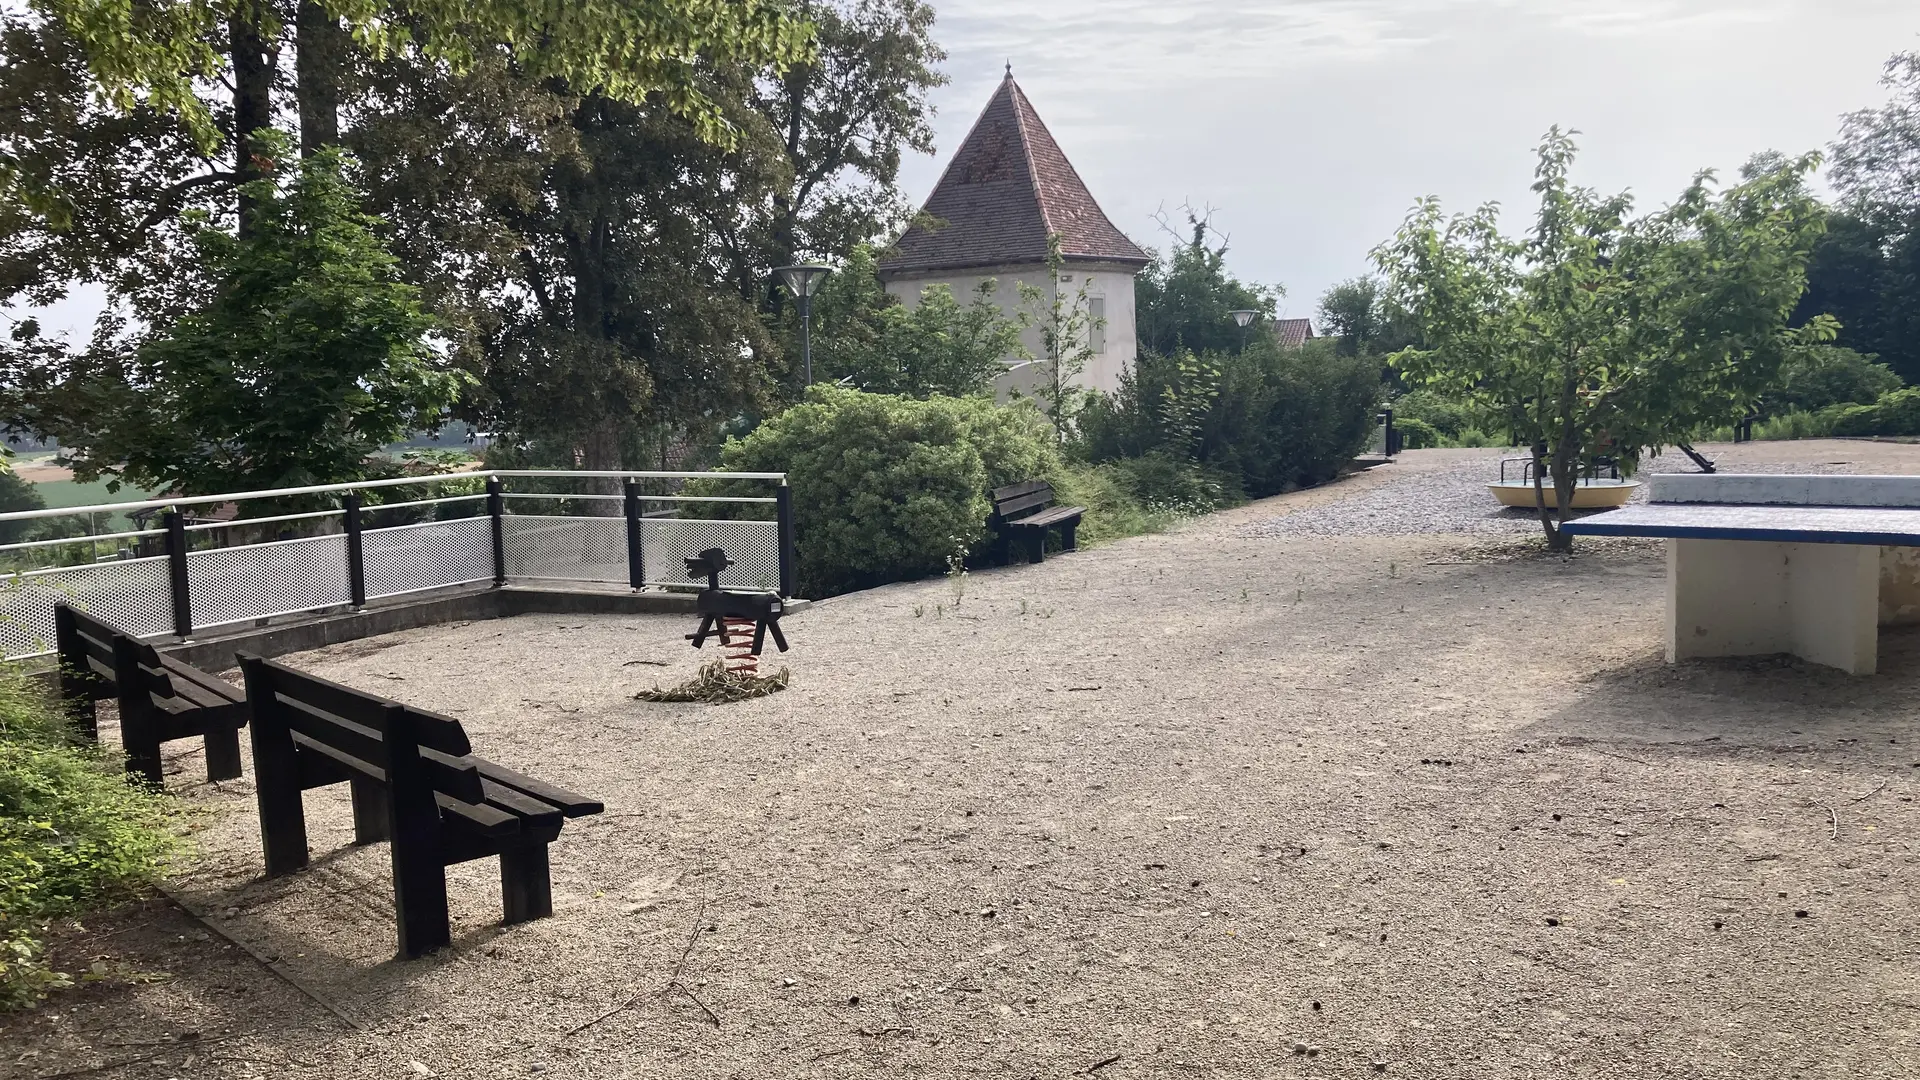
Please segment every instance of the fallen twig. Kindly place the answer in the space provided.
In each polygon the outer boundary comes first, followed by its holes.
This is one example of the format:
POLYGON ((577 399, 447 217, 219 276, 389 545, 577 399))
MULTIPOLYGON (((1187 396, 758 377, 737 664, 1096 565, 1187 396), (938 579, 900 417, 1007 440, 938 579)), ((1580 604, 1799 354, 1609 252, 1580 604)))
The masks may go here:
MULTIPOLYGON (((707 905, 707 900, 703 899, 697 912, 687 941, 683 947, 669 980, 656 992, 663 997, 677 987, 699 1006, 717 1028, 721 1023, 709 1008, 679 981, 686 962, 697 941, 707 905)), ((637 990, 627 998, 600 1014, 568 1030, 566 1036, 576 1035, 629 1008, 647 994, 645 990, 637 990)))
POLYGON ((1888 786, 1889 780, 1883 779, 1874 789, 1862 795, 1852 797, 1851 801, 1856 803, 1871 797, 1888 786))
POLYGON ((1116 1063, 1122 1059, 1122 1055, 1116 1054, 1093 1064, 1083 1071, 1084 1074, 1091 1075, 1099 1070, 1116 1063))
POLYGON ((1829 804, 1817 801, 1813 804, 1825 810, 1830 814, 1830 839, 1837 839, 1837 813, 1833 807, 1829 804))

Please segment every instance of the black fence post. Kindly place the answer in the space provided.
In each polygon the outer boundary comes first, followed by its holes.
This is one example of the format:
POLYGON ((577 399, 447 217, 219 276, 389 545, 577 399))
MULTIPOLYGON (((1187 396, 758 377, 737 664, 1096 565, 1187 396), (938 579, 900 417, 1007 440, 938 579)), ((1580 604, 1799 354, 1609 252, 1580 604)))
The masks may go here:
POLYGON ((342 498, 347 555, 347 567, 350 603, 354 608, 364 607, 367 601, 366 591, 362 529, 361 500, 357 492, 348 492, 342 498))
POLYGON ((792 597, 796 592, 795 571, 795 547, 790 485, 783 479, 776 491, 776 505, 778 529, 779 594, 784 597, 792 597))
POLYGON ((504 586, 507 580, 504 541, 504 488, 501 480, 494 475, 486 479, 487 503, 487 512, 490 518, 493 555, 494 585, 498 587, 504 586))
POLYGON ((188 639, 192 634, 193 628, 187 554, 187 540, 184 529, 184 518, 179 512, 170 510, 163 514, 166 552, 168 556, 174 631, 177 636, 188 639))
POLYGON ((624 506, 630 588, 637 591, 643 588, 645 575, 644 560, 640 484, 637 480, 629 479, 624 484, 624 506))

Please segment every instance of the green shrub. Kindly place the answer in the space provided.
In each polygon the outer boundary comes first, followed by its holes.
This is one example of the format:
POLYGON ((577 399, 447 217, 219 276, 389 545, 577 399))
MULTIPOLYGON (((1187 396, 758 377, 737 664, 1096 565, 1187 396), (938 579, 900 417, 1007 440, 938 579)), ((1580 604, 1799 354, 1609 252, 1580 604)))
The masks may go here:
POLYGON ((1443 437, 1434 425, 1424 420, 1408 417, 1404 418, 1396 414, 1393 422, 1396 430, 1400 433, 1404 449, 1424 449, 1442 446, 1443 437))
POLYGON ((941 571, 957 549, 979 550, 985 538, 990 488, 1050 475, 1059 465, 1047 424, 1030 405, 998 406, 988 399, 936 397, 920 400, 815 385, 804 402, 765 422, 745 438, 730 440, 721 453, 722 468, 734 471, 785 471, 792 487, 800 593, 815 598, 941 571))
MULTIPOLYGON (((1394 412, 1396 426, 1410 420, 1422 422, 1432 427, 1447 440, 1456 439, 1465 430, 1476 426, 1473 411, 1464 403, 1445 397, 1430 389, 1411 390, 1390 402, 1394 412)), ((1434 442, 1434 446, 1444 445, 1444 442, 1434 442)))
POLYGON ((1215 474, 1236 477, 1242 494, 1257 498, 1328 481, 1364 449, 1373 435, 1380 389, 1377 363, 1367 358, 1339 356, 1331 339, 1316 339, 1301 348, 1281 348, 1269 342, 1255 343, 1242 353, 1173 358, 1143 352, 1118 392, 1098 398, 1080 417, 1081 453, 1094 462, 1115 462, 1158 453, 1191 458, 1215 474))
POLYGON ((1920 436, 1920 387, 1900 389, 1883 395, 1871 406, 1840 406, 1830 411, 1832 434, 1842 436, 1920 436))
POLYGON ((1892 370, 1853 350, 1831 345, 1813 345, 1794 350, 1782 365, 1777 387, 1764 396, 1764 405, 1767 411, 1777 414, 1796 412, 1811 413, 1838 404, 1874 404, 1883 395, 1901 389, 1901 379, 1892 370))
POLYGON ((30 1004, 66 980, 44 963, 39 940, 46 920, 79 913, 135 894, 158 880, 178 842, 168 825, 166 800, 129 782, 121 764, 91 746, 76 745, 69 739, 67 722, 47 693, 14 666, 0 667, 0 1009, 30 1004))

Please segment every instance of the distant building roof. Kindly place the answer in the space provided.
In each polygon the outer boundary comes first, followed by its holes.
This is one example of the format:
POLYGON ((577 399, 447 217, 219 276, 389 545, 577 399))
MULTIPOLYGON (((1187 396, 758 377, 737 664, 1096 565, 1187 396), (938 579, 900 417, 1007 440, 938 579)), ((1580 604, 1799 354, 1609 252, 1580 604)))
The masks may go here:
POLYGON ((1316 336, 1310 320, 1305 318, 1296 319, 1276 319, 1273 324, 1273 333, 1282 347, 1299 347, 1316 336))
POLYGON ((889 256, 880 261, 879 270, 885 277, 1004 264, 1044 263, 1050 234, 1058 233, 1066 260, 1146 265, 1150 257, 1110 223, 1009 72, 942 175, 922 211, 935 220, 931 229, 919 223, 910 226, 889 256))

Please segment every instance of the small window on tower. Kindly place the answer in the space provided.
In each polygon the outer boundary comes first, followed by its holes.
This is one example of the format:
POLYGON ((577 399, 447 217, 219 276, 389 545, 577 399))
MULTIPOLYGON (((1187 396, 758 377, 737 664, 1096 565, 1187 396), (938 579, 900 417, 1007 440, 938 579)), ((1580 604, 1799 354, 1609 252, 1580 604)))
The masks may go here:
POLYGON ((1089 341, 1092 352, 1096 354, 1104 354, 1106 345, 1105 299, 1101 297, 1091 297, 1088 301, 1089 331, 1089 341))

